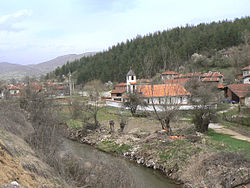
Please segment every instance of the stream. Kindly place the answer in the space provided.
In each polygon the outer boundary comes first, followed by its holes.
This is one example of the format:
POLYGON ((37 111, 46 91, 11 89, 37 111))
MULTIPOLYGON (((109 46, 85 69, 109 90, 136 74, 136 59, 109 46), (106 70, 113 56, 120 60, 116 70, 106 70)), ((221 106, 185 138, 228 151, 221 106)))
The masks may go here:
MULTIPOLYGON (((100 181, 103 181, 102 187, 113 187, 113 184, 106 183, 113 180, 117 183, 117 187, 124 187, 143 188, 180 188, 180 185, 176 185, 159 172, 149 168, 144 167, 126 159, 120 157, 116 157, 107 153, 98 150, 88 145, 75 142, 68 140, 63 141, 64 152, 73 154, 80 161, 86 165, 86 168, 90 168, 90 176, 94 176, 93 174, 97 171, 97 176, 101 176, 99 179, 101 179, 100 181), (95 171, 92 168, 99 169, 95 171)), ((96 176, 96 181, 99 180, 96 176)))

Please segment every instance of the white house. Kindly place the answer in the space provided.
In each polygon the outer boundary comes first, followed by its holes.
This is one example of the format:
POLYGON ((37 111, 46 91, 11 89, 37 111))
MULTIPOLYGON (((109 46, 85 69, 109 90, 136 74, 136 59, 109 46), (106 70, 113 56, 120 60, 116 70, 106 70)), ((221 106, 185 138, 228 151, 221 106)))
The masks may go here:
POLYGON ((162 79, 162 80, 169 79, 173 79, 179 74, 177 72, 171 71, 166 71, 168 72, 161 73, 162 79))
POLYGON ((178 84, 157 84, 155 85, 143 85, 137 86, 137 91, 140 95, 140 97, 144 99, 144 101, 150 104, 164 105, 169 104, 175 105, 176 104, 184 105, 188 104, 188 99, 191 94, 188 92, 186 90, 182 85, 178 84))
POLYGON ((136 77, 135 73, 131 70, 127 73, 126 78, 126 83, 121 83, 116 85, 115 89, 111 91, 111 100, 106 100, 106 104, 110 106, 121 107, 121 103, 127 100, 128 100, 128 94, 131 93, 137 92, 140 98, 141 98, 147 103, 152 106, 153 104, 159 106, 163 106, 167 104, 170 105, 187 105, 188 103, 188 99, 191 94, 188 92, 186 90, 181 84, 161 84, 139 83, 141 84, 136 83, 136 77))
POLYGON ((12 85, 8 85, 7 88, 9 92, 10 96, 19 96, 20 94, 20 92, 22 88, 21 86, 17 86, 10 84, 12 85))
POLYGON ((245 67, 242 69, 243 73, 243 83, 246 84, 250 84, 250 64, 249 66, 245 67))

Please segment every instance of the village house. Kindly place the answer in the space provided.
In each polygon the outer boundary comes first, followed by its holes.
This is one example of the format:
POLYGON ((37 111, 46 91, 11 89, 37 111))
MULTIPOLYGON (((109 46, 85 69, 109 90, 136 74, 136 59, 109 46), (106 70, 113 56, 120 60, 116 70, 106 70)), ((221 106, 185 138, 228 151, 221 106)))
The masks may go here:
POLYGON ((120 83, 116 85, 114 90, 111 91, 111 99, 115 101, 119 101, 123 102, 124 96, 126 94, 127 88, 127 83, 120 83))
POLYGON ((235 102, 239 103, 240 102, 241 104, 245 104, 246 106, 250 106, 250 84, 230 84, 229 86, 228 84, 227 95, 231 100, 237 101, 235 102))
POLYGON ((246 106, 250 106, 250 65, 248 66, 243 68, 242 71, 242 75, 243 79, 241 84, 231 84, 227 86, 226 94, 226 98, 227 97, 232 100, 237 102, 238 103, 245 104, 246 106))
POLYGON ((179 105, 184 105, 188 104, 188 98, 191 94, 188 92, 186 90, 182 85, 178 84, 158 84, 156 85, 140 85, 137 87, 137 91, 139 94, 141 98, 143 98, 146 103, 151 104, 156 104, 161 105, 165 104, 172 105, 181 104, 179 105))
POLYGON ((162 79, 162 80, 169 79, 173 79, 179 74, 177 72, 171 71, 166 71, 168 72, 161 73, 162 79))
POLYGON ((197 79, 202 82, 205 82, 209 84, 217 84, 217 88, 222 90, 224 89, 223 82, 224 76, 219 72, 214 72, 210 71, 206 73, 203 73, 203 74, 199 72, 183 74, 180 74, 176 72, 171 71, 167 71, 169 72, 162 73, 162 79, 164 84, 179 84, 185 87, 185 84, 191 79, 197 79))
POLYGON ((242 69, 243 73, 242 76, 244 85, 245 84, 250 84, 250 64, 249 66, 245 67, 242 69))
POLYGON ((16 86, 12 84, 11 84, 7 86, 7 91, 8 89, 9 94, 11 97, 15 97, 20 96, 21 92, 21 89, 24 87, 21 85, 16 86))

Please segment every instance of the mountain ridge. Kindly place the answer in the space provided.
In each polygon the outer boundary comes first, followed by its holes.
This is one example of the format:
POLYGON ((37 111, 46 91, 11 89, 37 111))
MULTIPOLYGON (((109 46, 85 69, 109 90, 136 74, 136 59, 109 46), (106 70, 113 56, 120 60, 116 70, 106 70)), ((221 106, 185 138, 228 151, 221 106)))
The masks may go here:
POLYGON ((52 71, 58 67, 62 66, 68 62, 70 62, 81 59, 82 57, 91 56, 97 53, 95 52, 85 52, 87 53, 77 54, 68 54, 56 57, 57 58, 51 59, 51 60, 36 64, 22 65, 5 62, 0 62, 0 79, 7 80, 9 80, 13 78, 16 79, 21 79, 25 77, 26 76, 40 76, 52 71))

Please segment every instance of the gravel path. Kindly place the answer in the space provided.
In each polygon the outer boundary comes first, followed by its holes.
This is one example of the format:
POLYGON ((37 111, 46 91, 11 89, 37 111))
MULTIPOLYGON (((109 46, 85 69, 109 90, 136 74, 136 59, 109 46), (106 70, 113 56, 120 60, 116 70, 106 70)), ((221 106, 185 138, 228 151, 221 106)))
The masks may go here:
POLYGON ((224 127, 224 126, 218 123, 210 123, 209 126, 209 128, 212 128, 215 132, 220 133, 226 134, 232 136, 230 137, 238 139, 240 140, 244 140, 250 142, 250 137, 245 136, 238 133, 232 130, 225 128, 224 127))

